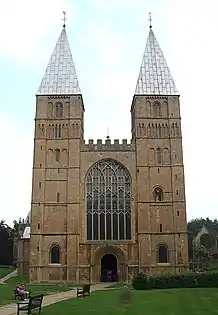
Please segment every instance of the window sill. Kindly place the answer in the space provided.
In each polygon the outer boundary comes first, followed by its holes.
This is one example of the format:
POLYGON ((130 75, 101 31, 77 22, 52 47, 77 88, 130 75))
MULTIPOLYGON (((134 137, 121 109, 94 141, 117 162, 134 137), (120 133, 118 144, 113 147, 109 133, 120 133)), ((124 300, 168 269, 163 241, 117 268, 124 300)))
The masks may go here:
POLYGON ((126 243, 133 243, 133 241, 131 240, 85 240, 85 244, 95 244, 97 243, 103 245, 119 244, 126 243))
POLYGON ((49 266, 61 266, 61 264, 59 263, 49 263, 49 266))

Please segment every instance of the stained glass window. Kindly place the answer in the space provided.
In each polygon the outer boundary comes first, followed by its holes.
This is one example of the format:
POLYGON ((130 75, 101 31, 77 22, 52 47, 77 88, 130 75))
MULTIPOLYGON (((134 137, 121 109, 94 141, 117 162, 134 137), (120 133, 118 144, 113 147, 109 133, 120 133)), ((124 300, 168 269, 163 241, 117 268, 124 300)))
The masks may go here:
POLYGON ((86 206, 87 240, 131 240, 131 179, 127 170, 119 163, 114 160, 108 159, 100 161, 91 168, 86 177, 86 206))

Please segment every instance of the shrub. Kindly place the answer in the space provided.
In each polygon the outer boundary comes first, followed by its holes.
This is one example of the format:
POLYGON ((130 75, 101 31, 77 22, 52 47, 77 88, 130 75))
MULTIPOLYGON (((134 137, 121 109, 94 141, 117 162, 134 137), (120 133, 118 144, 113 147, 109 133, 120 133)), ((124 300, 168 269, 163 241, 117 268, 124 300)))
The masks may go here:
POLYGON ((153 276, 149 276, 141 273, 137 275, 133 278, 132 285, 134 289, 139 290, 159 289, 182 288, 201 288, 218 287, 218 272, 211 272, 209 273, 199 273, 181 274, 167 275, 153 276))
POLYGON ((138 275, 133 278, 132 283, 133 288, 137 289, 138 290, 144 290, 149 289, 149 284, 148 286, 149 281, 147 276, 145 274, 141 273, 138 274, 138 275))

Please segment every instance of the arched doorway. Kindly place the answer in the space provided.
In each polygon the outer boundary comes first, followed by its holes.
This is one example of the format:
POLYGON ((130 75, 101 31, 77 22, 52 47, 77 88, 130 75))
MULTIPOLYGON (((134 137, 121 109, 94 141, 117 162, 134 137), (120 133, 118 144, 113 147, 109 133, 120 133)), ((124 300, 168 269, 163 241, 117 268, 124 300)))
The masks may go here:
POLYGON ((101 259, 101 282, 114 282, 118 281, 117 272, 117 257, 113 254, 108 253, 104 255, 103 256, 101 259))

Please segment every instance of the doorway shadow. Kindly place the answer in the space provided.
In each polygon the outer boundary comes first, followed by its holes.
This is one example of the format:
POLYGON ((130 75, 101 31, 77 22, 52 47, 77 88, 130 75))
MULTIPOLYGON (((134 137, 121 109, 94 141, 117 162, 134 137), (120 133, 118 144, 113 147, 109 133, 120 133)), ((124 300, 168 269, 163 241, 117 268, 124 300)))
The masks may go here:
POLYGON ((101 260, 101 282, 116 282, 118 281, 117 268, 117 259, 115 255, 114 254, 110 254, 108 253, 103 256, 101 260))

